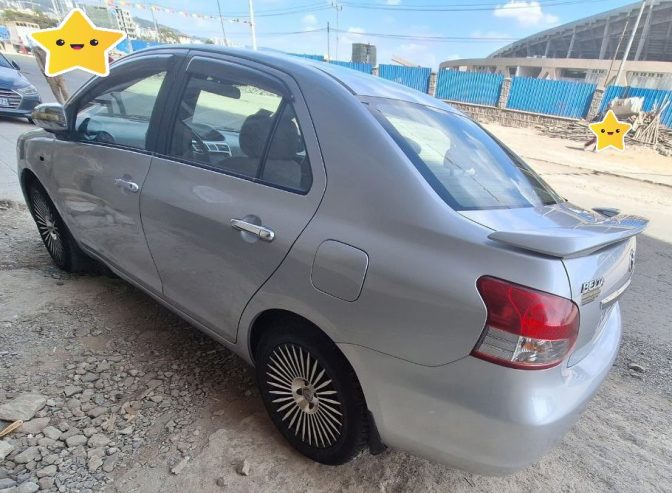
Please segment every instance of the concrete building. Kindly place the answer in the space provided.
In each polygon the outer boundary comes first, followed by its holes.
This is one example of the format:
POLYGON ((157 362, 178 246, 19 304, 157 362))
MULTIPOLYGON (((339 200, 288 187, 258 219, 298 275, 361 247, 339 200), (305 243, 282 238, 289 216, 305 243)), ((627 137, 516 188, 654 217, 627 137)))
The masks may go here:
POLYGON ((83 4, 82 7, 86 14, 95 25, 102 28, 117 29, 117 25, 115 20, 107 7, 93 5, 83 4))
MULTIPOLYGON (((440 68, 501 73, 508 77, 513 75, 553 79, 574 80, 596 83, 600 87, 616 83, 615 79, 642 6, 642 2, 638 2, 550 29, 517 41, 496 51, 486 58, 452 60, 441 63, 440 68)), ((672 89, 672 0, 647 0, 624 68, 624 72, 619 84, 660 89, 672 89)))
POLYGON ((137 39, 138 35, 138 28, 129 10, 123 9, 119 7, 115 7, 111 9, 112 16, 115 20, 116 24, 116 28, 123 31, 127 34, 130 39, 137 39))
POLYGON ((377 63, 376 54, 376 46, 374 45, 363 43, 352 43, 352 56, 351 61, 357 63, 366 63, 370 64, 375 67, 377 63))

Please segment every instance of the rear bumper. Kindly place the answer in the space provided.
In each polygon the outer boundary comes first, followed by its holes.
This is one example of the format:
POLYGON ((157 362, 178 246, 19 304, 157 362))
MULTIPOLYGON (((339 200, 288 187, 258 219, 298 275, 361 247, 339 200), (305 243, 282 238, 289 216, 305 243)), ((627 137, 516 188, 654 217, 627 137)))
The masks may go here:
POLYGON ((383 443, 437 461, 482 474, 507 474, 522 469, 538 459, 561 438, 577 419, 608 373, 618 352, 621 336, 621 319, 619 306, 615 304, 592 349, 580 362, 570 367, 565 364, 547 370, 529 371, 506 368, 469 356, 447 365, 436 367, 421 366, 357 346, 345 344, 338 345, 352 364, 360 380, 383 443))

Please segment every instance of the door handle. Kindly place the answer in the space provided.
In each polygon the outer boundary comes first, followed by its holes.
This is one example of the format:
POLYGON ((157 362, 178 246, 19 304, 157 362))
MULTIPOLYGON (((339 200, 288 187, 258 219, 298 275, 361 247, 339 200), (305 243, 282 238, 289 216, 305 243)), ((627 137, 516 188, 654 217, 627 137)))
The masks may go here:
POLYGON ((250 233, 256 236, 265 241, 269 242, 273 241, 275 235, 274 231, 268 228, 250 223, 239 219, 231 219, 231 226, 238 231, 242 231, 250 233))
POLYGON ((131 192, 136 193, 139 191, 140 187, 134 182, 126 180, 121 178, 118 178, 114 180, 115 184, 116 185, 123 189, 125 189, 131 192))

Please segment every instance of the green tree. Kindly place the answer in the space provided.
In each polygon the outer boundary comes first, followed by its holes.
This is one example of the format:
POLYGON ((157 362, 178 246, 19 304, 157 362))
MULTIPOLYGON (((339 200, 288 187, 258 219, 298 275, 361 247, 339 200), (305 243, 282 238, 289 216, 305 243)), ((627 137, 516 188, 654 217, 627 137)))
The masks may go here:
POLYGON ((179 33, 174 30, 169 28, 161 27, 159 29, 159 37, 163 43, 179 43, 179 33))
POLYGON ((15 21, 36 23, 42 29, 52 27, 54 27, 58 22, 41 12, 26 13, 11 9, 6 9, 1 13, 1 18, 3 22, 15 21))

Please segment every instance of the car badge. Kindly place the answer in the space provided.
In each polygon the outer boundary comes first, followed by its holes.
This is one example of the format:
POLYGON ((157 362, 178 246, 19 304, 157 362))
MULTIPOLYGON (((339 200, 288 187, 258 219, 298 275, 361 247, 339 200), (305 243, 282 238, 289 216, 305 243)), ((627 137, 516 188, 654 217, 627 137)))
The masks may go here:
POLYGON ((602 287, 604 283, 604 278, 598 278, 583 283, 581 289, 581 301, 582 305, 584 305, 595 300, 599 296, 602 287))

